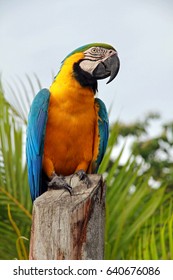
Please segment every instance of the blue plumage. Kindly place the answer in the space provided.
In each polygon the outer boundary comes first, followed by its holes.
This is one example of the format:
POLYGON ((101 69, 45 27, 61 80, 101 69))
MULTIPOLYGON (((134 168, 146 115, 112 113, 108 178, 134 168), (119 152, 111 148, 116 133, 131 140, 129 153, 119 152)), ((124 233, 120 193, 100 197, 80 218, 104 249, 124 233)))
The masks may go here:
POLYGON ((105 105, 102 100, 98 99, 100 98, 95 98, 95 102, 96 102, 99 108, 98 114, 99 116, 98 120, 99 136, 100 141, 99 144, 99 150, 98 155, 96 161, 96 167, 95 172, 96 174, 100 165, 106 150, 108 140, 109 132, 109 122, 107 110, 105 105))
MULTIPOLYGON (((47 89, 43 89, 35 97, 31 107, 28 119, 27 135, 26 144, 26 151, 28 170, 28 176, 32 200, 35 200, 42 192, 42 179, 41 181, 42 173, 42 162, 44 143, 44 139, 45 133, 48 114, 49 101, 50 97, 50 93, 47 89)), ((98 117, 99 140, 99 146, 98 155, 95 164, 95 170, 93 170, 93 173, 97 173, 98 169, 106 150, 108 138, 109 130, 109 123, 107 111, 105 105, 99 98, 95 98, 95 101, 99 109, 98 111, 99 119, 98 117)))
POLYGON ((28 118, 27 136, 26 141, 26 153, 28 169, 28 176, 32 201, 41 194, 41 180, 42 164, 42 160, 44 144, 44 138, 47 120, 49 103, 50 93, 47 89, 42 89, 36 96, 33 101, 28 118))

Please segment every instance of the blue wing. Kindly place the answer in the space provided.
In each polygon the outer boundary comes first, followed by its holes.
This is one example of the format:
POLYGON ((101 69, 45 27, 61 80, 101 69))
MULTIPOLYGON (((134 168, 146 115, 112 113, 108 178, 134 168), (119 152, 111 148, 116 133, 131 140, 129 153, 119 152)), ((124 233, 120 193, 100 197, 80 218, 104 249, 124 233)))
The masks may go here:
POLYGON ((108 140, 109 132, 109 122, 107 110, 105 105, 102 100, 98 99, 100 98, 95 98, 96 105, 98 106, 98 122, 99 138, 99 142, 98 153, 97 158, 94 165, 95 165, 95 169, 94 171, 96 174, 100 165, 106 150, 108 140))
POLYGON ((44 144, 44 139, 47 120, 49 103, 50 93, 47 89, 42 89, 35 97, 31 106, 30 111, 28 118, 27 132, 26 145, 26 155, 28 170, 28 178, 30 187, 30 191, 32 200, 33 200, 41 194, 41 182, 42 164, 42 160, 44 144))

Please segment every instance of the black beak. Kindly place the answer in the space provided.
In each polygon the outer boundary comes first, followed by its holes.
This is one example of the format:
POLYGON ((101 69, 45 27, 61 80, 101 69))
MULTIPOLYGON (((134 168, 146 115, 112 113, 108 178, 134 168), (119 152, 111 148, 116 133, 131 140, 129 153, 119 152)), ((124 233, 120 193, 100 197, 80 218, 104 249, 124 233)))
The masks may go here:
POLYGON ((108 80, 107 84, 111 82, 116 76, 119 70, 120 66, 120 62, 118 56, 115 54, 109 57, 105 60, 99 63, 95 69, 94 69, 93 73, 93 77, 97 79, 102 79, 106 78, 110 76, 109 80, 108 80))

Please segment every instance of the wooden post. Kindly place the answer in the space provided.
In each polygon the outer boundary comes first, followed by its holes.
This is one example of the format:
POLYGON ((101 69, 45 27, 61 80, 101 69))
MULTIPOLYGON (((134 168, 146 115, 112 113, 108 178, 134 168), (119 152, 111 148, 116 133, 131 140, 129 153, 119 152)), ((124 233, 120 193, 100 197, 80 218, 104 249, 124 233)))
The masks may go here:
MULTIPOLYGON (((78 177, 74 175, 71 180, 71 184, 73 189, 73 193, 72 197, 66 190, 49 190, 36 199, 33 206, 33 218, 31 231, 30 250, 30 260, 65 260, 69 259, 74 260, 103 259, 104 255, 104 231, 105 209, 105 186, 101 175, 88 175, 92 183, 89 188, 84 184, 79 181, 78 177)), ((67 176, 67 183, 71 179, 67 176)))

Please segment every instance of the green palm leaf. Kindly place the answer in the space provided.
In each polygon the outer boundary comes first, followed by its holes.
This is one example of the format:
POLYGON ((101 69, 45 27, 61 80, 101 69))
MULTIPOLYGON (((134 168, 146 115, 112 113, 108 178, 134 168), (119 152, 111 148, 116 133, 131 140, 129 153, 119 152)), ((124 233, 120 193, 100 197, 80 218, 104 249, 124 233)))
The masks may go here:
MULTIPOLYGON (((23 119, 17 111, 5 100, 3 92, 1 87, 0 96, 1 101, 0 104, 0 240, 4 240, 0 244, 0 259, 12 259, 21 256, 16 250, 20 247, 16 245, 23 242, 19 235, 23 235, 29 237, 31 222, 31 207, 32 209, 28 185, 26 165, 24 158, 24 152, 25 148, 24 145, 25 129, 23 119), (14 230, 14 224, 18 229, 18 231, 14 230), (17 242, 18 237, 20 241, 17 242)), ((28 247, 29 243, 28 241, 26 246, 28 247)), ((26 257, 26 254, 22 258, 26 257)))
MULTIPOLYGON (((173 219, 172 192, 166 192, 166 181, 159 189, 155 190, 148 185, 148 181, 150 177, 150 169, 142 175, 141 170, 141 166, 137 164, 136 158, 131 155, 124 165, 120 165, 120 161, 124 151, 124 146, 115 160, 112 159, 112 152, 114 147, 118 142, 119 126, 116 122, 111 130, 110 134, 108 147, 106 153, 99 170, 105 177, 107 186, 106 203, 105 255, 105 259, 173 259, 173 219)), ((0 241, 0 259, 27 259, 28 257, 32 205, 28 186, 27 171, 25 156, 25 133, 27 120, 27 116, 31 102, 37 91, 35 88, 41 88, 41 83, 36 75, 34 79, 34 83, 28 75, 25 82, 18 78, 19 84, 14 82, 12 87, 10 83, 7 88, 11 94, 11 103, 4 98, 4 91, 0 86, 0 241)))

